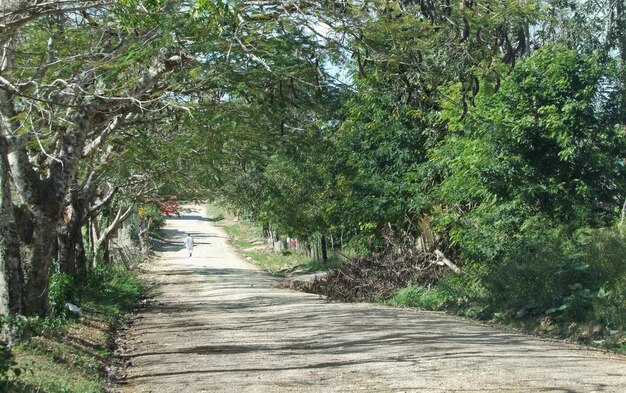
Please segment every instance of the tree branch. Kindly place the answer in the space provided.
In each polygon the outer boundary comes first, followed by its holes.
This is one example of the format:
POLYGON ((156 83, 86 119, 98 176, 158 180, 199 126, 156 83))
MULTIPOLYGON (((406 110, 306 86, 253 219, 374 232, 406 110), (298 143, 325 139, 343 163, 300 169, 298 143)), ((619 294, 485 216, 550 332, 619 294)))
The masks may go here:
POLYGON ((94 205, 89 208, 89 213, 88 211, 89 216, 93 216, 96 215, 99 211, 101 209, 110 202, 119 190, 119 187, 113 187, 107 196, 101 200, 101 201, 94 205))
MULTIPOLYGON (((100 147, 108 138, 114 132, 118 129, 120 121, 121 115, 116 115, 113 119, 108 125, 100 134, 99 136, 95 138, 83 148, 83 156, 87 157, 94 153, 94 151, 100 147)), ((130 118, 130 114, 126 115, 126 119, 130 118)))
POLYGON ((114 6, 115 2, 109 0, 105 1, 101 0, 87 1, 61 0, 42 1, 32 0, 4 0, 0 8, 0 46, 4 45, 18 30, 32 21, 40 17, 56 14, 65 14, 71 12, 76 12, 98 7, 114 6))
POLYGON ((433 253, 437 256, 437 260, 434 262, 439 265, 446 265, 456 273, 458 273, 462 270, 459 267, 447 258, 445 256, 441 251, 437 249, 433 253))
POLYGON ((97 240, 97 244, 100 245, 110 237, 114 232, 118 230, 122 223, 129 217, 133 210, 133 206, 131 205, 125 208, 125 210, 121 208, 117 212, 115 219, 111 223, 101 234, 97 240))

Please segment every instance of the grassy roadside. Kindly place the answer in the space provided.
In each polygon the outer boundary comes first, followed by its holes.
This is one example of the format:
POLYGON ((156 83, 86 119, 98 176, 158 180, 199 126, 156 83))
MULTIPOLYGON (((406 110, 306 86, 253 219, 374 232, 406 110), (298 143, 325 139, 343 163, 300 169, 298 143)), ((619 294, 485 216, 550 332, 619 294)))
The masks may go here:
POLYGON ((208 218, 219 226, 229 235, 231 242, 240 252, 244 257, 273 275, 284 277, 292 273, 304 274, 328 270, 339 266, 341 262, 340 256, 330 252, 328 263, 324 264, 300 252, 289 250, 279 253, 274 252, 268 244, 264 241, 262 228, 255 223, 245 220, 239 220, 229 214, 221 207, 215 204, 210 204, 207 208, 208 218))
POLYGON ((469 301, 458 292, 444 285, 425 288, 418 285, 409 286, 400 290, 392 297, 384 302, 385 304, 398 307, 410 307, 434 311, 441 311, 451 314, 481 321, 493 325, 523 333, 541 337, 562 340, 597 348, 620 354, 626 354, 626 331, 619 328, 609 328, 604 324, 593 321, 583 321, 575 322, 553 318, 543 315, 521 315, 510 312, 489 312, 486 306, 478 301, 469 301))
POLYGON ((46 319, 33 318, 14 321, 14 325, 23 341, 12 349, 14 364, 8 374, 8 381, 0 382, 0 391, 14 392, 85 393, 98 393, 106 391, 108 367, 114 344, 115 324, 126 314, 131 311, 144 292, 144 287, 135 273, 114 267, 103 267, 92 272, 86 284, 77 289, 74 301, 81 306, 81 313, 77 316, 66 313, 46 319))

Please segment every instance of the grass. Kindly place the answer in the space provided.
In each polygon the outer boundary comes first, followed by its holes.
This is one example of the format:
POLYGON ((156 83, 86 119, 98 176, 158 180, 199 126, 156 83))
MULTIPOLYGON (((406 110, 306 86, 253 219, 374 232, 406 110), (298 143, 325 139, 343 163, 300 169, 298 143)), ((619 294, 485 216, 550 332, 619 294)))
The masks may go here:
POLYGON ((445 285, 435 286, 431 288, 425 288, 418 285, 411 285, 397 291, 391 298, 383 302, 388 305, 402 307, 411 307, 428 310, 443 311, 460 316, 485 321, 522 332, 539 336, 555 338, 601 348, 617 353, 626 354, 626 331, 620 328, 610 329, 605 325, 594 321, 574 322, 555 319, 545 315, 525 315, 521 317, 514 312, 509 311, 491 312, 483 300, 460 296, 458 292, 445 285))
POLYGON ((256 264, 271 273, 278 276, 285 276, 289 273, 296 272, 303 274, 325 271, 331 268, 340 267, 341 261, 335 258, 330 260, 326 264, 315 260, 303 254, 295 252, 282 254, 274 252, 270 250, 256 251, 252 250, 243 250, 245 255, 250 257, 256 264))
POLYGON ((418 285, 410 285, 400 290, 393 296, 384 303, 395 306, 399 306, 412 307, 430 310, 440 310, 449 299, 449 295, 436 287, 430 289, 422 287, 418 285))
POLYGON ((209 220, 217 222, 229 236, 233 245, 246 257, 258 266, 276 276, 285 276, 295 271, 303 274, 323 271, 340 266, 342 259, 339 255, 329 250, 329 261, 325 264, 312 258, 307 254, 294 250, 285 250, 281 253, 274 252, 270 245, 266 244, 261 226, 254 222, 246 220, 237 220, 218 205, 212 204, 207 207, 209 220))
POLYGON ((82 303, 83 309, 87 309, 92 313, 106 316, 112 322, 118 319, 124 314, 131 310, 133 306, 143 294, 145 289, 143 284, 136 274, 120 268, 110 267, 103 267, 95 270, 91 273, 87 284, 79 296, 83 299, 82 303))
POLYGON ((91 274, 86 284, 80 288, 76 298, 81 307, 81 314, 77 317, 63 315, 43 320, 36 318, 21 320, 17 329, 24 337, 32 335, 31 339, 25 339, 12 350, 16 364, 13 369, 19 369, 19 378, 10 372, 10 379, 5 391, 19 393, 43 392, 56 393, 99 393, 105 391, 106 375, 105 371, 113 348, 114 325, 122 316, 131 311, 132 307, 140 298, 144 292, 144 287, 135 273, 115 267, 96 268, 91 274))
MULTIPOLYGON (((52 393, 97 392, 103 392, 104 380, 102 373, 102 365, 106 359, 101 353, 95 353, 83 343, 73 340, 80 337, 71 331, 64 338, 39 336, 15 348, 15 356, 19 367, 23 370, 19 379, 12 384, 9 391, 16 392, 48 392, 52 393)), ((94 340, 87 345, 95 348, 106 345, 106 341, 100 342, 94 340)))

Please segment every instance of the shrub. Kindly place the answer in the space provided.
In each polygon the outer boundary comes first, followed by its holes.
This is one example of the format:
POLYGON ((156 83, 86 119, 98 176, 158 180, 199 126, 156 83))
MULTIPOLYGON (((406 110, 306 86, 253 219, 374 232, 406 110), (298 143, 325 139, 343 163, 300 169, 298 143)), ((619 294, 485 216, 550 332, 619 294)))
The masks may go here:
POLYGON ((585 256, 589 264, 589 275, 592 281, 595 291, 591 300, 592 318, 596 321, 614 328, 626 328, 626 236, 619 231, 605 229, 588 233, 584 242, 585 256))
POLYGON ((4 342, 0 342, 0 390, 3 391, 8 387, 9 381, 9 372, 11 368, 16 364, 13 359, 13 355, 11 352, 9 347, 4 342))
POLYGON ((534 225, 525 229, 518 238, 512 240, 510 249, 501 262, 493 265, 483 281, 489 294, 487 300, 493 307, 514 312, 517 317, 544 314, 563 322, 594 322, 622 328, 626 327, 624 312, 624 301, 626 297, 626 265, 623 258, 626 253, 626 238, 617 231, 610 229, 569 231, 565 228, 550 228, 546 225, 539 227, 534 225))
MULTIPOLYGON (((21 373, 21 369, 17 367, 17 365, 10 347, 6 342, 0 340, 0 391, 7 391, 10 386, 12 379, 18 378, 21 373)), ((4 320, 0 320, 0 330, 5 330, 8 321, 4 320)))
POLYGON ((431 310, 439 310, 444 304, 450 300, 450 294, 445 292, 442 288, 436 287, 430 289, 417 285, 410 285, 397 292, 387 303, 393 305, 399 305, 403 306, 414 307, 431 310))
POLYGON ((49 289, 48 296, 51 315, 53 317, 60 317, 62 318, 68 315, 68 311, 66 304, 74 300, 76 293, 76 287, 73 278, 67 274, 63 273, 60 273, 57 266, 56 272, 51 275, 49 281, 49 289))

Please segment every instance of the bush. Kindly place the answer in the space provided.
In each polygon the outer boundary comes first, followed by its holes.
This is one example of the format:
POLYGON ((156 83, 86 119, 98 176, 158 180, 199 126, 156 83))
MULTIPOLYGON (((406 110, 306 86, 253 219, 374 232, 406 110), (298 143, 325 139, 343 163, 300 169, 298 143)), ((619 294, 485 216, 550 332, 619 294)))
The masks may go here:
POLYGON ((5 389, 8 389, 9 383, 9 368, 15 364, 12 360, 12 355, 8 347, 4 343, 0 343, 0 391, 5 391, 5 389))
POLYGON ((589 275, 596 289, 591 300, 592 318, 596 321, 613 328, 619 328, 626 329, 626 237, 623 233, 613 230, 599 230, 590 233, 584 241, 585 255, 589 263, 589 275))
POLYGON ((5 391, 8 387, 10 383, 11 374, 15 375, 15 377, 19 377, 19 369, 16 368, 16 362, 14 361, 14 357, 8 345, 4 342, 0 342, 0 391, 5 391))
MULTIPOLYGON (((0 391, 2 392, 7 391, 11 384, 11 380, 17 379, 20 375, 22 370, 17 366, 17 362, 15 361, 15 357, 10 347, 7 342, 0 341, 0 391)), ((10 325, 10 321, 4 316, 0 321, 0 331, 7 331, 7 325, 10 325)))
POLYGON ((446 293, 444 289, 437 287, 430 289, 417 285, 411 285, 398 291, 392 298, 387 301, 388 304, 420 308, 430 310, 438 310, 451 299, 450 293, 446 293))
POLYGON ((66 304, 75 300, 74 299, 76 294, 76 287, 73 278, 67 274, 56 272, 51 275, 49 281, 49 290, 48 294, 51 317, 58 317, 63 318, 68 315, 69 310, 67 309, 66 304))
POLYGON ((564 228, 551 229, 546 226, 538 227, 534 225, 526 228, 517 239, 512 240, 510 249, 501 262, 494 264, 484 279, 485 286, 488 291, 487 302, 496 309, 512 311, 516 317, 544 314, 562 322, 594 322, 612 326, 616 328, 626 328, 626 320, 624 307, 626 296, 626 265, 623 258, 626 253, 626 238, 617 231, 609 229, 568 231, 564 228))

